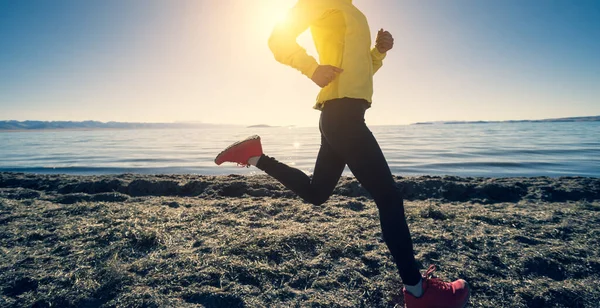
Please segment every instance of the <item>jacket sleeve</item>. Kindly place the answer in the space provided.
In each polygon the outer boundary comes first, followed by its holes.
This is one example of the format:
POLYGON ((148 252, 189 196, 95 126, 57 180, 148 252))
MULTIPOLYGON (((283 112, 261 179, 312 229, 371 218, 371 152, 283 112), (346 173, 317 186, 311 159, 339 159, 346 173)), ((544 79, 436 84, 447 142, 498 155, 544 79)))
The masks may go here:
POLYGON ((373 74, 374 74, 381 68, 383 64, 383 60, 385 59, 386 55, 386 53, 380 53, 378 49, 374 46, 371 51, 371 55, 373 66, 373 74))
POLYGON ((274 56, 277 61, 284 64, 295 68, 308 77, 311 78, 318 66, 319 65, 315 59, 307 54, 306 50, 299 45, 296 40, 298 36, 308 29, 312 22, 319 17, 321 13, 317 7, 315 0, 299 0, 295 6, 289 12, 286 19, 276 25, 269 39, 268 45, 274 56))

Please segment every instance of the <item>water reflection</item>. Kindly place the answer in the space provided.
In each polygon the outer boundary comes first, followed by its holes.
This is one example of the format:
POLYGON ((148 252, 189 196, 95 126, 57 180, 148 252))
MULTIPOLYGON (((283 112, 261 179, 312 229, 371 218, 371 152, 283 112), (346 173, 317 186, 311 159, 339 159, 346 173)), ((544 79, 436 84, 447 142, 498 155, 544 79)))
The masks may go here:
MULTIPOLYGON (((250 135, 257 134, 261 136, 265 153, 308 173, 312 172, 320 144, 320 134, 318 128, 281 127, 263 128, 227 127, 214 127, 203 129, 153 129, 108 131, 104 130, 35 132, 0 132, 0 171, 8 171, 97 174, 130 172, 153 173, 257 174, 256 168, 239 168, 234 165, 217 167, 213 162, 214 156, 229 144, 250 135)), ((556 176, 565 175, 600 176, 600 122, 586 123, 527 123, 468 125, 382 126, 370 127, 377 138, 393 173, 399 175, 442 174, 469 176, 530 176, 539 175, 556 176)))

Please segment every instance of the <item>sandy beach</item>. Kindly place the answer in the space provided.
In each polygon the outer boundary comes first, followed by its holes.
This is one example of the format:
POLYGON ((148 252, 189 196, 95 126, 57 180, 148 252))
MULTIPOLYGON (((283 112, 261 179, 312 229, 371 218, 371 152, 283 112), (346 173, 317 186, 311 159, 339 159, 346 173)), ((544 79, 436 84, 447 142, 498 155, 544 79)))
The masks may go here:
MULTIPOLYGON (((320 206, 307 204, 268 176, 130 175, 94 176, 47 175, 0 173, 0 307, 388 307, 403 306, 400 281, 390 256, 382 240, 376 206, 354 178, 344 176, 328 202, 320 206)), ((405 195, 405 208, 418 259, 424 271, 430 264, 437 264, 436 276, 446 279, 465 278, 472 287, 471 307, 600 307, 600 178, 471 178, 422 176, 396 178, 405 195)))

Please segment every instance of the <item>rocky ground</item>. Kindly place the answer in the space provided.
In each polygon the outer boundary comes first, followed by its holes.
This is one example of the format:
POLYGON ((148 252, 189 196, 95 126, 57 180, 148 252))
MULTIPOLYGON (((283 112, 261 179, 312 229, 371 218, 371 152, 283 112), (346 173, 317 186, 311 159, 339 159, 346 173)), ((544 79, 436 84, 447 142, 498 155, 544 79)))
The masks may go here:
MULTIPOLYGON (((0 173, 0 307, 387 307, 402 306, 401 285, 393 263, 382 241, 376 206, 354 178, 343 178, 329 201, 319 207, 307 204, 269 177, 161 175, 75 176, 0 173)), ((470 307, 600 307, 600 178, 513 178, 499 179, 444 177, 396 178, 404 190, 406 212, 413 236, 417 257, 424 269, 430 264, 437 264, 436 276, 446 279, 465 278, 473 288, 470 307)))

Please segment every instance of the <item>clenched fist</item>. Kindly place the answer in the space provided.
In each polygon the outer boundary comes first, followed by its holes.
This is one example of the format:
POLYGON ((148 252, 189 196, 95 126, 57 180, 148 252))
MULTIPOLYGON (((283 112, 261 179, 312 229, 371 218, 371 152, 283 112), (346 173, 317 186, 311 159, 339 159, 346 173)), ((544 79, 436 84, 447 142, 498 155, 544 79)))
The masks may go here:
POLYGON ((380 53, 385 53, 393 48, 394 40, 392 36, 388 31, 385 31, 381 28, 378 32, 376 40, 376 47, 380 53))
POLYGON ((319 65, 313 74, 311 78, 316 84, 322 88, 326 87, 329 84, 336 78, 338 74, 343 72, 343 69, 334 66, 328 65, 319 65))

